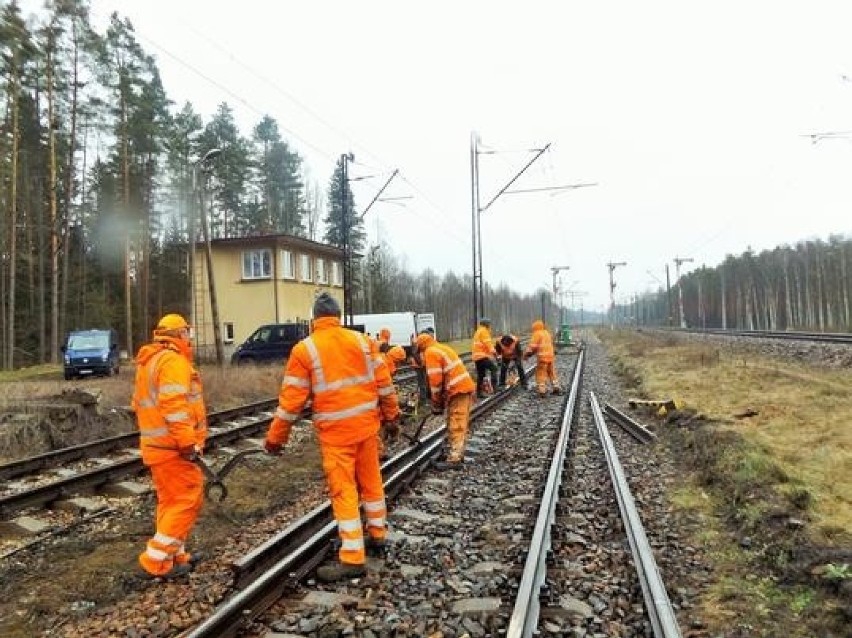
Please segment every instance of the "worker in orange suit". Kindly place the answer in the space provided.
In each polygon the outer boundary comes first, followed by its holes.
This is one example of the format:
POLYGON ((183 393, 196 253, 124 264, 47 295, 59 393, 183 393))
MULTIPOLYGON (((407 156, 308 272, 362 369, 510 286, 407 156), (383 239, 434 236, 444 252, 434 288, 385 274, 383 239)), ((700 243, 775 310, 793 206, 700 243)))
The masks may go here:
POLYGON ((505 387, 509 367, 514 365, 517 372, 518 379, 525 390, 528 384, 522 362, 522 354, 518 337, 509 333, 501 336, 496 342, 495 347, 500 360, 500 375, 499 388, 505 387))
POLYGON ((437 342, 431 332, 423 331, 416 338, 416 343, 428 376, 432 411, 434 415, 443 414, 445 407, 447 411, 447 420, 448 450, 446 462, 434 464, 439 470, 460 469, 463 463, 471 410, 475 385, 466 368, 456 352, 448 345, 437 342))
POLYGON ((536 354, 537 360, 535 371, 537 390, 540 397, 544 397, 547 393, 547 384, 551 385, 553 394, 557 395, 561 393, 559 383, 554 366, 554 348, 552 336, 541 320, 535 320, 532 325, 532 336, 524 354, 524 360, 536 354))
POLYGON ((185 542, 195 524, 203 502, 203 476, 200 467, 194 462, 203 450, 207 433, 206 418, 201 377, 193 366, 189 324, 179 314, 167 314, 157 323, 151 343, 143 346, 137 354, 135 386, 131 404, 135 412, 139 429, 142 461, 150 469, 157 498, 156 532, 138 558, 142 567, 150 577, 172 578, 190 572, 194 560, 186 550, 185 542))
POLYGON ((397 396, 384 362, 363 334, 341 327, 341 310, 337 300, 322 292, 314 301, 312 334, 295 345, 286 364, 279 395, 279 404, 266 436, 265 447, 270 454, 279 454, 288 441, 293 424, 298 420, 307 401, 312 399, 313 423, 318 435, 324 471, 341 542, 338 564, 321 566, 317 571, 317 578, 324 582, 364 576, 366 572, 366 549, 383 551, 386 534, 386 506, 377 445, 377 435, 381 421, 394 422, 400 417, 397 396), (364 539, 359 504, 363 501, 366 518, 367 544, 364 539))
MULTIPOLYGON (((397 366, 406 359, 406 354, 404 349, 400 346, 390 346, 391 331, 384 327, 379 333, 378 350, 387 367, 388 372, 392 379, 396 371, 397 366)), ((378 447, 380 460, 383 461, 388 458, 386 442, 394 442, 398 439, 400 432, 398 420, 383 422, 378 435, 378 447)))
POLYGON ((493 392, 497 387, 497 375, 496 352, 490 330, 491 323, 488 318, 481 318, 478 327, 473 336, 472 341, 471 352, 477 375, 477 383, 476 387, 477 397, 481 398, 493 392))

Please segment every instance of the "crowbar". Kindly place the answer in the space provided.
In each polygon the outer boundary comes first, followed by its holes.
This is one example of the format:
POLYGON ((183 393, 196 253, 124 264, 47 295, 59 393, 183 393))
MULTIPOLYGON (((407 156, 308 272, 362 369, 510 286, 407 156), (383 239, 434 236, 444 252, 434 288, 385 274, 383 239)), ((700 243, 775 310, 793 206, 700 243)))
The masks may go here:
POLYGON ((412 446, 416 446, 421 444, 420 435, 427 420, 433 415, 427 413, 420 421, 413 435, 408 434, 403 431, 403 435, 411 441, 412 446))
POLYGON ((218 472, 213 469, 202 456, 197 456, 194 460, 201 468, 207 480, 205 487, 205 496, 210 499, 221 503, 228 496, 228 491, 223 480, 242 460, 246 456, 254 454, 265 453, 264 449, 247 449, 236 453, 226 462, 218 472))

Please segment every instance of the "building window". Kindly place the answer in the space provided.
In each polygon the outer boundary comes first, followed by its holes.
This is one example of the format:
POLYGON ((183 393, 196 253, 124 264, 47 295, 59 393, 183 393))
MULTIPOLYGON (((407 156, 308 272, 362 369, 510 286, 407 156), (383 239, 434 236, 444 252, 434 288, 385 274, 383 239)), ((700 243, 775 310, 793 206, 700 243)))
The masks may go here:
POLYGON ((233 322, 224 322, 224 343, 229 344, 234 342, 234 326, 233 322))
POLYGON ((331 267, 331 283, 338 286, 342 285, 341 262, 332 262, 331 267))
POLYGON ((242 268, 242 275, 243 279, 264 279, 271 278, 271 251, 268 249, 261 249, 257 250, 251 250, 243 251, 242 268))
POLYGON ((316 258, 316 269, 317 283, 326 284, 328 283, 328 275, 326 267, 326 261, 322 258, 316 258))
POLYGON ((305 282, 309 282, 313 281, 312 273, 311 268, 311 259, 310 255, 304 254, 300 254, 300 277, 301 281, 305 282))
POLYGON ((295 279, 296 275, 296 264, 295 255, 292 251, 286 250, 281 250, 280 260, 281 258, 281 278, 286 279, 295 279))

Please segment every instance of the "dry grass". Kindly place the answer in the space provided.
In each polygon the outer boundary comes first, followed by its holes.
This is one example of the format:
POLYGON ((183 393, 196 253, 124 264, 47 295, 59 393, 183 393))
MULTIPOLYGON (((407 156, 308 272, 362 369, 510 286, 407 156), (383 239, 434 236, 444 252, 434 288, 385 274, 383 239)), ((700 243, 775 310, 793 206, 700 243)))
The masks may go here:
MULTIPOLYGON (((132 394, 135 370, 133 364, 125 364, 117 377, 86 378, 72 381, 63 381, 61 368, 56 368, 52 375, 39 375, 36 379, 26 370, 20 371, 16 379, 8 373, 4 382, 0 382, 0 401, 9 403, 20 400, 58 396, 64 391, 75 388, 82 388, 99 391, 103 408, 129 405, 132 394)), ((210 411, 225 409, 247 402, 277 397, 283 369, 281 364, 264 366, 238 367, 226 365, 221 369, 214 365, 200 367, 207 405, 210 411)))
POLYGON ((755 447, 755 454, 764 453, 789 479, 796 489, 808 491, 813 500, 814 530, 822 542, 830 541, 839 530, 852 530, 852 429, 848 425, 852 418, 852 372, 809 368, 803 365, 721 351, 707 346, 675 342, 665 338, 617 333, 601 335, 611 350, 641 377, 641 391, 649 398, 675 398, 715 420, 723 422, 755 447), (734 417, 748 407, 758 414, 743 420, 734 417))

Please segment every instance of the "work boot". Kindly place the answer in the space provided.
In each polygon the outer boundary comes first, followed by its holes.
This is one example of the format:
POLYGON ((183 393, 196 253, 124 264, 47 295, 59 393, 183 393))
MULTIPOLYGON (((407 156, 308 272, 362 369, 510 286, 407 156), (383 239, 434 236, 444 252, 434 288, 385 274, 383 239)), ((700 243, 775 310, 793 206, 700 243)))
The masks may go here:
POLYGON ((174 564, 171 570, 163 574, 153 574, 143 569, 144 574, 148 579, 169 581, 188 575, 192 570, 192 566, 188 563, 184 564, 174 564))
POLYGON ((562 393, 561 389, 558 387, 554 387, 552 390, 552 394, 555 395, 561 395, 562 393))
POLYGON ((318 568, 316 574, 318 580, 322 582, 329 583, 336 582, 341 580, 359 578, 367 575, 366 565, 362 564, 339 563, 334 565, 325 565, 318 568))
POLYGON ((365 541, 365 547, 366 551, 369 556, 381 558, 385 557, 387 550, 387 544, 385 539, 372 538, 368 536, 365 541))
POLYGON ((204 557, 203 554, 197 552, 193 553, 185 552, 180 554, 175 555, 173 560, 175 565, 182 565, 187 564, 194 568, 204 557))

